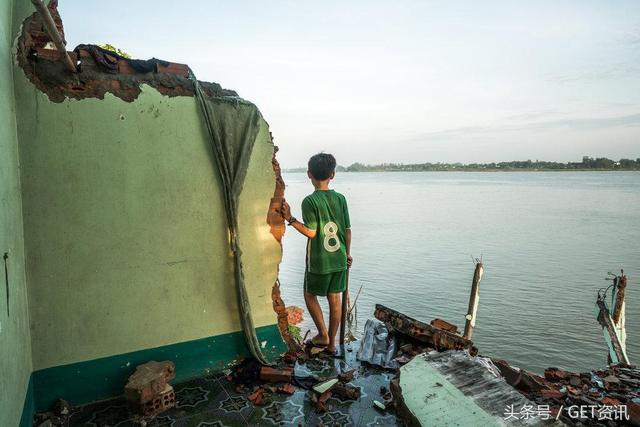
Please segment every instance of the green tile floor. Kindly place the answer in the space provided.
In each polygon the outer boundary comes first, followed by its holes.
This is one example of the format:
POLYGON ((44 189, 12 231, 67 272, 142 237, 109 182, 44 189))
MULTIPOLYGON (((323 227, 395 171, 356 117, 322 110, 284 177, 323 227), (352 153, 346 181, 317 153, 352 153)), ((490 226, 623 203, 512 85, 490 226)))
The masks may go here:
MULTIPOLYGON (((396 426, 403 425, 393 412, 383 413, 373 407, 373 400, 381 400, 380 387, 389 387, 389 380, 395 376, 393 372, 361 365, 356 359, 356 350, 347 352, 347 359, 313 359, 304 364, 297 364, 295 370, 297 375, 331 376, 353 369, 357 369, 354 379, 351 383, 362 388, 362 397, 357 401, 344 401, 333 396, 328 402, 329 411, 316 414, 310 403, 310 392, 299 388, 290 396, 273 394, 270 402, 263 406, 256 406, 247 399, 248 392, 238 393, 234 384, 229 382, 223 374, 211 375, 175 385, 177 405, 149 422, 146 426, 174 426, 178 427, 215 426, 339 426, 396 426)), ((123 398, 109 400, 85 405, 74 410, 69 420, 69 426, 140 426, 133 421, 123 398)))

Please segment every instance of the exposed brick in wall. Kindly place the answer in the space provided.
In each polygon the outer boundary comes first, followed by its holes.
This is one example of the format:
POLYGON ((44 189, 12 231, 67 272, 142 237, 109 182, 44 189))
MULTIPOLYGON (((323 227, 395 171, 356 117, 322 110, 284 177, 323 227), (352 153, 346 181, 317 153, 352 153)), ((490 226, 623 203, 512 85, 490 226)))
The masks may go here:
MULTIPOLYGON (((72 60, 78 67, 78 73, 70 72, 60 59, 61 53, 54 48, 39 13, 34 13, 23 22, 22 33, 18 39, 17 60, 29 80, 54 102, 62 102, 66 98, 82 99, 87 98, 103 99, 106 93, 110 93, 127 102, 132 102, 139 96, 141 84, 148 84, 166 96, 194 96, 193 84, 189 79, 189 69, 187 65, 152 59, 148 63, 151 69, 141 72, 132 66, 132 60, 121 57, 114 53, 104 54, 105 62, 112 67, 108 70, 98 64, 91 54, 91 46, 80 46, 73 52, 68 52, 72 60)), ((201 82, 203 89, 211 96, 238 96, 235 91, 227 90, 215 83, 201 82)), ((48 7, 59 31, 64 39, 64 28, 57 8, 58 0, 51 0, 48 7)))
MULTIPOLYGON (((141 84, 148 84, 163 94, 169 96, 194 96, 194 87, 189 78, 189 67, 184 64, 153 60, 153 69, 147 72, 139 72, 132 65, 130 60, 111 53, 104 55, 114 70, 110 72, 96 62, 91 53, 91 47, 80 46, 74 51, 68 52, 73 62, 78 65, 78 72, 74 73, 68 70, 60 58, 61 53, 55 49, 39 15, 35 13, 23 21, 23 29, 17 43, 17 61, 31 83, 48 96, 52 102, 61 103, 67 98, 79 99, 94 98, 103 99, 107 92, 127 102, 132 102, 141 94, 141 84)), ((267 215, 267 222, 271 228, 270 232, 281 245, 286 226, 282 217, 278 212, 284 198, 285 184, 282 178, 280 166, 276 158, 278 148, 274 146, 272 164, 276 177, 274 193, 267 215)), ((279 282, 277 280, 272 289, 273 308, 277 315, 279 328, 282 336, 290 349, 298 349, 299 345, 289 332, 286 308, 280 294, 279 282)), ((235 91, 224 89, 216 83, 200 82, 208 96, 238 96, 235 91)), ((50 0, 48 7, 59 31, 64 39, 64 30, 61 18, 57 8, 59 0, 50 0)))
MULTIPOLYGON (((267 221, 271 228, 271 233, 277 241, 281 244, 286 228, 284 220, 279 212, 281 206, 284 199, 285 188, 285 184, 281 174, 281 169, 276 157, 278 147, 274 145, 274 151, 272 160, 272 164, 276 177, 274 195, 271 201, 267 217, 267 221)), ((298 350, 300 347, 289 331, 288 315, 285 304, 281 297, 280 284, 277 279, 272 289, 273 308, 277 315, 278 323, 278 327, 285 342, 290 350, 298 350)))

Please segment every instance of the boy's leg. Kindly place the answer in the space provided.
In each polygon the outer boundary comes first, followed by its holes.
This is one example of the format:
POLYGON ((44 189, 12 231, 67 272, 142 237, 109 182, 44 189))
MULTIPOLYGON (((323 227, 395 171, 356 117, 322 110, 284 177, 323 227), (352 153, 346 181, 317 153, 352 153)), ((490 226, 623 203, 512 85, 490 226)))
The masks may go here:
POLYGON ((327 298, 329 306, 329 323, 328 336, 329 342, 326 349, 334 353, 336 349, 335 340, 337 331, 340 324, 342 313, 342 308, 341 293, 332 293, 327 293, 327 298))
POLYGON ((341 321, 342 313, 342 299, 341 297, 346 288, 346 270, 331 274, 331 280, 328 288, 327 297, 329 305, 329 329, 328 331, 329 343, 326 349, 332 352, 335 352, 335 340, 337 331, 341 321))
POLYGON ((315 344, 326 345, 330 340, 327 334, 327 330, 325 324, 321 307, 318 301, 317 296, 305 289, 304 294, 305 302, 308 310, 318 331, 318 335, 311 340, 315 344))

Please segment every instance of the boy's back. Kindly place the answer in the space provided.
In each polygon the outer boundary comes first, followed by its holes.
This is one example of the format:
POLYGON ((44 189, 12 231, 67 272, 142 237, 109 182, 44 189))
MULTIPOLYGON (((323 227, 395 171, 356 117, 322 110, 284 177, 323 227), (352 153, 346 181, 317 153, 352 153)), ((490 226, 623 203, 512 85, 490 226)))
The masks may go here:
POLYGON ((351 237, 350 220, 346 200, 343 195, 329 188, 329 183, 335 177, 336 160, 331 154, 319 153, 309 158, 307 174, 316 190, 302 201, 303 224, 292 216, 289 204, 284 201, 281 210, 282 217, 295 229, 308 238, 304 287, 304 298, 310 314, 319 333, 309 341, 311 345, 326 346, 326 351, 333 354, 336 350, 335 341, 338 326, 344 313, 341 307, 341 296, 346 293, 348 280, 348 270, 353 262, 350 253, 351 237), (317 299, 318 296, 325 296, 329 304, 329 328, 327 329, 322 311, 317 299))
POLYGON ((309 239, 307 246, 307 271, 316 274, 324 274, 347 270, 346 231, 351 227, 347 203, 345 197, 334 190, 316 190, 302 201, 302 212, 304 224, 309 228, 316 231, 317 235, 315 239, 309 239))

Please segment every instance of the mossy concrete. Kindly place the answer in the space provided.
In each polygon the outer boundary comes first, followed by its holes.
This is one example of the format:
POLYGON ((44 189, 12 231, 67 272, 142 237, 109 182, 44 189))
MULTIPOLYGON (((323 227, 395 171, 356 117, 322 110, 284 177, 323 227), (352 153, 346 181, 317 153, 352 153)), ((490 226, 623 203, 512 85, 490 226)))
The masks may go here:
POLYGON ((19 424, 28 388, 30 375, 32 369, 26 282, 24 264, 24 251, 21 190, 20 183, 18 144, 16 129, 15 107, 11 48, 13 43, 12 18, 12 1, 1 1, 0 6, 0 426, 14 426, 19 424), (7 266, 9 299, 7 308, 7 286, 3 256, 6 252, 8 256, 6 262, 7 266))

